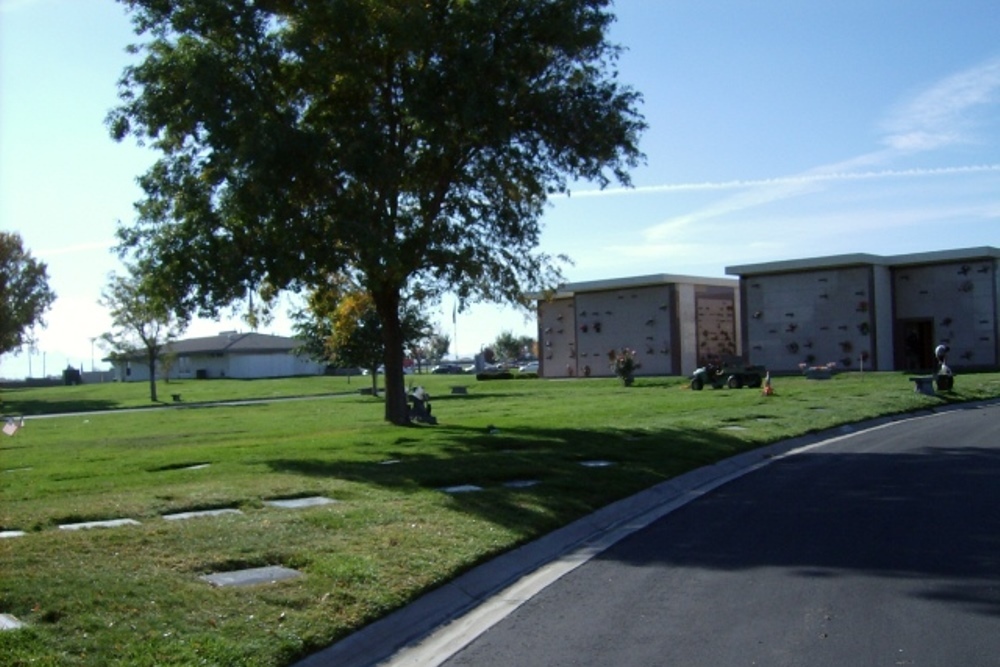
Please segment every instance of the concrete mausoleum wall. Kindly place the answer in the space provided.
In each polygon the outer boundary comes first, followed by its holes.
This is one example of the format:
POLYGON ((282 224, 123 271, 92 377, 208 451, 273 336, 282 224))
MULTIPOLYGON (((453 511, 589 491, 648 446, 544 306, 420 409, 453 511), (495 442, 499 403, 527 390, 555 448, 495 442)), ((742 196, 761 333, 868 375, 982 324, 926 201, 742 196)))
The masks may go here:
POLYGON ((726 268, 727 274, 740 276, 743 338, 750 360, 775 372, 791 372, 803 366, 826 365, 833 361, 841 369, 904 370, 931 370, 937 366, 932 351, 941 342, 952 347, 947 361, 952 368, 996 368, 1000 360, 998 313, 1000 309, 1000 280, 997 268, 1000 261, 1000 249, 989 247, 885 257, 861 254, 798 260, 726 268))
POLYGON ((541 367, 543 377, 608 377, 613 375, 609 355, 624 348, 634 349, 640 367, 636 375, 667 375, 690 374, 706 359, 724 356, 736 356, 740 354, 739 311, 736 280, 658 275, 565 285, 552 299, 537 301, 541 367))
POLYGON ((898 266, 894 270, 895 314, 899 329, 897 335, 897 365, 901 368, 926 366, 925 341, 917 341, 915 350, 906 334, 923 331, 932 340, 950 345, 949 365, 953 367, 995 366, 998 362, 997 337, 997 261, 984 258, 977 261, 962 261, 931 265, 898 266))
POLYGON ((801 363, 807 366, 825 365, 835 361, 842 368, 875 367, 878 361, 876 346, 875 312, 873 271, 870 265, 751 276, 741 280, 741 294, 745 302, 746 336, 750 361, 775 372, 799 371, 801 363))
POLYGON ((636 374, 665 375, 674 373, 671 355, 673 306, 672 289, 666 285, 609 291, 578 293, 575 300, 577 313, 576 342, 577 360, 576 375, 613 376, 609 354, 625 348, 633 349, 641 366, 636 374))

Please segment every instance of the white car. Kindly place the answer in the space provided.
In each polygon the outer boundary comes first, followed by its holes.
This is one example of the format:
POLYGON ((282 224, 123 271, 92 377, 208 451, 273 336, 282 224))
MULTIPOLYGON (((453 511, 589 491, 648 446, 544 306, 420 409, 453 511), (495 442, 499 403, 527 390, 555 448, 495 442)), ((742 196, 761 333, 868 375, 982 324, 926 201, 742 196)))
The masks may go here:
POLYGON ((524 373, 539 373, 539 361, 532 361, 524 364, 518 368, 519 372, 524 373))

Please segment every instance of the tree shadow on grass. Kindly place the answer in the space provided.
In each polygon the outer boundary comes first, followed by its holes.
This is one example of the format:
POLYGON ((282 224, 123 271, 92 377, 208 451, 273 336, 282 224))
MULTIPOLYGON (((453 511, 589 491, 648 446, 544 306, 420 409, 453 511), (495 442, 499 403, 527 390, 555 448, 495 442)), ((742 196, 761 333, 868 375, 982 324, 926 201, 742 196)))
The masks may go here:
POLYGON ((70 398, 63 400, 48 398, 44 400, 22 399, 10 390, 4 390, 2 396, 3 400, 0 404, 0 414, 7 415, 16 415, 33 416, 70 413, 91 412, 117 409, 121 407, 118 402, 106 400, 70 398))
MULTIPOLYGON (((1000 513, 993 510, 1000 502, 1000 445, 974 442, 960 447, 947 445, 912 447, 887 453, 852 450, 852 440, 780 458, 754 473, 731 482, 625 540, 599 557, 634 567, 689 568, 693 570, 747 571, 781 569, 793 576, 824 578, 863 575, 913 582, 909 596, 959 605, 977 615, 1000 616, 1000 513)), ((512 429, 497 433, 449 427, 448 444, 423 452, 428 443, 408 442, 386 446, 385 456, 399 463, 279 458, 269 462, 273 470, 317 477, 331 477, 408 493, 468 484, 482 487, 482 492, 451 495, 451 508, 512 530, 527 542, 604 506, 680 474, 724 459, 756 446, 726 433, 701 433, 667 429, 635 433, 538 428, 512 429), (504 482, 533 479, 538 485, 520 489, 506 488, 504 482), (613 465, 592 469, 579 464, 589 460, 610 461, 613 465)), ((882 432, 872 432, 871 438, 885 437, 882 432)))
POLYGON ((706 465, 753 447, 744 441, 724 433, 710 434, 678 430, 644 431, 641 436, 627 432, 571 429, 521 428, 495 430, 447 427, 447 444, 431 444, 407 437, 383 448, 379 458, 364 462, 338 460, 335 452, 327 459, 278 458, 266 462, 274 471, 320 478, 333 478, 408 493, 468 485, 480 486, 481 492, 450 495, 453 508, 509 529, 530 538, 684 472, 706 465), (533 486, 507 487, 507 483, 534 481, 533 486), (589 467, 581 464, 590 461, 609 462, 607 466, 589 467))

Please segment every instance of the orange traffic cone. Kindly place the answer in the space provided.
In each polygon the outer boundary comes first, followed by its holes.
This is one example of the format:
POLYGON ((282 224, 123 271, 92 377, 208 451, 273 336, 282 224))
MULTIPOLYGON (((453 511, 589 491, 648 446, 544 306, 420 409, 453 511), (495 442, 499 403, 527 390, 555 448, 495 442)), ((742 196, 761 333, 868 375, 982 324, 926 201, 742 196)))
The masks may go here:
POLYGON ((769 372, 767 372, 765 376, 762 394, 765 396, 772 396, 774 393, 772 386, 769 372))

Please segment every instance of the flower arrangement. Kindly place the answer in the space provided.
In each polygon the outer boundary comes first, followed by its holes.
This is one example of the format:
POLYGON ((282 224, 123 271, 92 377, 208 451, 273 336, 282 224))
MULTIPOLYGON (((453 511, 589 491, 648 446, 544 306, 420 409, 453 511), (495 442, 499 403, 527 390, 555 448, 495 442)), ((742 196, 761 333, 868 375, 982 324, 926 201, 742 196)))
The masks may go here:
POLYGON ((810 371, 832 371, 837 370, 838 362, 832 361, 824 365, 812 365, 805 363, 797 364, 803 373, 810 371))
POLYGON ((832 361, 824 365, 811 365, 803 363, 799 363, 799 367, 808 379, 829 379, 838 366, 838 362, 832 361))
POLYGON ((634 379, 634 371, 642 366, 636 361, 635 354, 635 350, 623 346, 620 351, 612 350, 608 354, 612 369, 626 386, 631 385, 634 379))

